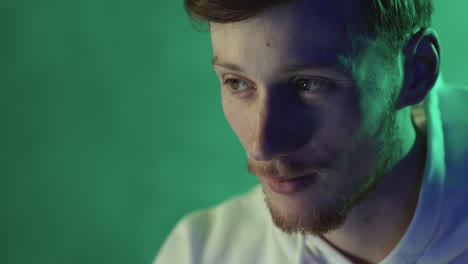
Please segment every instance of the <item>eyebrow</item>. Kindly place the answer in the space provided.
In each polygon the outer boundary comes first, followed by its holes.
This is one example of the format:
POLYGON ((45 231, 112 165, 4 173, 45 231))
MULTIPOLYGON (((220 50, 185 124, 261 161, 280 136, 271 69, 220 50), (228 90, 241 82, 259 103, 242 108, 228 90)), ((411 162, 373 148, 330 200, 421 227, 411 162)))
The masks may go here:
MULTIPOLYGON (((302 71, 311 69, 322 68, 331 68, 335 69, 338 68, 334 65, 330 64, 319 64, 303 63, 301 64, 291 65, 283 67, 280 68, 280 71, 285 73, 302 71)), ((235 64, 221 61, 216 57, 212 58, 212 63, 213 67, 216 66, 224 68, 229 70, 241 72, 246 72, 241 67, 235 64)))

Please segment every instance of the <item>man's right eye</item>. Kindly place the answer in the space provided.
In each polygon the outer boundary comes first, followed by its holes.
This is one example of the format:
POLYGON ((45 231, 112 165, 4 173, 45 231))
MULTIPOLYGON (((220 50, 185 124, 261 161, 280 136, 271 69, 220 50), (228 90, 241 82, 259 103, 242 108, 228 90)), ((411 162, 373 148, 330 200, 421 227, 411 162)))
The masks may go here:
POLYGON ((246 93, 248 88, 249 88, 248 82, 245 81, 240 79, 230 78, 228 79, 226 79, 223 84, 228 86, 227 87, 227 88, 231 94, 233 94, 237 96, 240 96, 246 93))

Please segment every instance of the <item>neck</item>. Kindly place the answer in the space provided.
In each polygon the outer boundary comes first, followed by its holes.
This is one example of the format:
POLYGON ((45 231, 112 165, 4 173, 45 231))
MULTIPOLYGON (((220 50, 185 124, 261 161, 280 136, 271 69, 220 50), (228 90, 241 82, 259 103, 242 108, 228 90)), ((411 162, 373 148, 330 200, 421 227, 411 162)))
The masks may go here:
POLYGON ((396 246, 406 231, 413 217, 417 204, 424 171, 426 154, 426 144, 425 135, 413 124, 413 143, 407 155, 398 162, 391 171, 384 175, 374 191, 368 195, 366 199, 351 211, 344 225, 339 229, 323 235, 323 238, 339 251, 356 263, 377 263, 385 258, 396 246))

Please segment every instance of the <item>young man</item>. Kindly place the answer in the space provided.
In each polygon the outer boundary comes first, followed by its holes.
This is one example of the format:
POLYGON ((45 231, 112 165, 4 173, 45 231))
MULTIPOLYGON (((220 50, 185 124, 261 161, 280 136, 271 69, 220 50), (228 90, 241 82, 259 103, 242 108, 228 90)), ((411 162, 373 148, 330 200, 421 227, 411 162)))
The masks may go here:
POLYGON ((245 195, 235 198, 209 210, 192 213, 180 221, 164 244, 155 260, 156 264, 171 263, 396 263, 468 263, 468 180, 467 173, 468 120, 464 115, 467 111, 468 89, 444 85, 439 73, 440 55, 438 37, 430 27, 432 6, 429 0, 323 0, 271 1, 186 0, 186 8, 191 16, 209 22, 214 56, 213 64, 222 88, 222 105, 227 119, 246 151, 249 171, 258 177, 260 185, 245 195))

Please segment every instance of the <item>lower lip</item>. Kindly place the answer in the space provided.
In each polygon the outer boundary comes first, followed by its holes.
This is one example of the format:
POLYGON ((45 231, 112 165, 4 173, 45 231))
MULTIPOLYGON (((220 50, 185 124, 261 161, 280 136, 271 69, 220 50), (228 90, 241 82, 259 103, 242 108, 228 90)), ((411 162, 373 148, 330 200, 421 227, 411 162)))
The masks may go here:
POLYGON ((266 178, 265 181, 269 188, 275 192, 282 194, 292 194, 300 191, 312 184, 317 175, 314 174, 310 174, 305 176, 296 178, 291 180, 282 181, 276 180, 270 178, 266 178))

